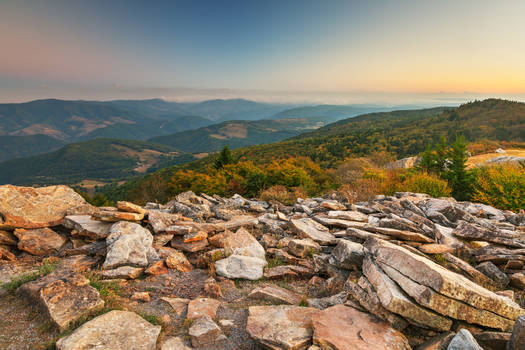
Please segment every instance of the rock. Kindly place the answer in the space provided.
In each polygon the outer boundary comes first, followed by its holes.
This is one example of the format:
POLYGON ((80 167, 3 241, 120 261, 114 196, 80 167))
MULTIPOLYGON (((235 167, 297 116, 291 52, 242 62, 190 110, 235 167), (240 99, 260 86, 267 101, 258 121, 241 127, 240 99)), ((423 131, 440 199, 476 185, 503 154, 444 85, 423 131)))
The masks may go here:
POLYGON ((208 246, 208 240, 206 239, 201 240, 192 242, 184 242, 184 241, 183 237, 181 237, 175 236, 171 241, 171 245, 172 247, 189 253, 194 252, 200 251, 204 249, 208 246))
POLYGON ((296 256, 301 258, 310 257, 315 253, 321 252, 321 246, 312 240, 310 239, 291 239, 288 243, 288 251, 292 254, 296 256))
POLYGON ((164 212, 157 210, 150 210, 148 213, 148 222, 152 229, 155 234, 159 234, 167 231, 168 227, 174 225, 178 222, 180 218, 180 214, 173 214, 164 212))
POLYGON ((518 350, 525 349, 525 316, 519 316, 516 320, 511 336, 507 345, 507 350, 518 350))
POLYGON ((174 235, 172 234, 155 234, 153 237, 153 244, 152 242, 153 247, 158 248, 163 247, 166 245, 173 239, 174 235))
POLYGON ((128 265, 142 267, 146 266, 157 258, 157 254, 152 246, 153 238, 149 231, 136 223, 121 221, 111 226, 110 233, 106 239, 108 247, 106 258, 103 265, 103 269, 113 269, 117 267, 128 265))
POLYGON ((130 299, 136 301, 148 302, 151 300, 150 295, 148 292, 134 292, 130 299))
POLYGON ((93 219, 105 222, 133 221, 140 221, 144 218, 144 214, 133 213, 129 212, 123 212, 115 211, 101 210, 92 214, 93 219))
POLYGON ((76 231, 75 236, 83 236, 95 240, 105 239, 109 234, 112 224, 95 220, 92 219, 90 215, 71 215, 64 218, 63 225, 68 228, 76 231))
POLYGON ((483 350, 476 341, 472 335, 469 331, 465 329, 461 329, 452 340, 448 346, 447 350, 483 350))
POLYGON ((146 274, 150 275, 157 276, 169 273, 164 260, 160 260, 151 264, 145 271, 146 274))
POLYGON ((176 314, 180 317, 184 311, 187 307, 190 301, 189 299, 177 298, 165 297, 161 297, 160 299, 166 302, 172 307, 176 314))
POLYGON ((329 209, 333 211, 337 211, 346 210, 346 206, 336 201, 324 201, 321 203, 321 207, 324 208, 329 209))
POLYGON ((443 244, 429 243, 431 244, 424 244, 418 247, 418 249, 422 252, 426 254, 443 254, 452 253, 456 251, 457 250, 453 247, 443 244))
POLYGON ((140 268, 128 266, 122 266, 117 268, 109 270, 103 270, 102 272, 102 276, 107 279, 117 279, 121 278, 128 279, 135 279, 139 277, 144 270, 144 268, 140 268))
POLYGON ((161 350, 191 350, 190 348, 185 345, 183 340, 181 338, 175 337, 169 337, 162 343, 161 350))
POLYGON ((250 306, 246 330, 251 337, 262 345, 271 349, 280 350, 297 350, 306 349, 311 343, 312 336, 313 332, 312 327, 312 317, 320 311, 318 309, 305 307, 280 305, 282 306, 250 306))
POLYGON ((340 239, 337 244, 337 245, 333 250, 331 255, 329 259, 329 263, 343 269, 352 270, 358 270, 362 265, 364 254, 364 250, 362 245, 358 243, 352 242, 344 239, 340 239))
POLYGON ((440 333, 414 348, 416 350, 445 350, 448 346, 452 339, 456 334, 455 332, 446 332, 444 333, 440 333))
POLYGON ((98 348, 103 349, 149 350, 154 350, 156 347, 156 341, 161 330, 161 326, 154 326, 133 312, 114 310, 90 320, 78 328, 70 335, 63 338, 59 339, 56 345, 57 350, 75 350, 94 349, 98 348))
POLYGON ((94 209, 87 204, 83 198, 72 189, 66 186, 54 186, 35 188, 4 185, 0 187, 0 229, 29 228, 40 228, 60 225, 67 214, 77 211, 80 214, 90 214, 94 209))
POLYGON ((148 212, 141 207, 133 203, 132 203, 125 201, 117 201, 117 206, 118 210, 126 212, 142 214, 143 215, 147 213, 148 212))
POLYGON ((361 350, 381 350, 385 349, 398 350, 411 350, 408 341, 402 334, 391 327, 388 323, 381 321, 379 322, 370 315, 342 305, 336 305, 319 312, 312 316, 312 323, 314 332, 313 337, 313 342, 324 350, 345 350, 350 349, 361 350))
POLYGON ((453 232, 453 234, 464 239, 471 240, 479 240, 510 246, 512 247, 525 248, 525 241, 517 239, 517 237, 513 235, 506 235, 500 230, 499 232, 495 232, 492 230, 476 226, 472 224, 463 221, 459 223, 459 224, 453 232))
POLYGON ((314 272, 312 269, 305 267, 301 266, 289 265, 282 265, 267 269, 264 273, 264 277, 268 279, 283 279, 287 278, 289 279, 308 278, 312 276, 314 272))
POLYGON ((509 279, 507 275, 504 273, 495 265, 491 262, 489 261, 480 264, 476 266, 476 269, 484 274, 503 287, 504 287, 509 284, 509 279))
POLYGON ((525 274, 521 273, 515 273, 510 276, 510 284, 514 287, 521 290, 525 290, 525 274))
POLYGON ((427 310, 412 302, 391 278, 384 273, 368 256, 363 262, 363 273, 374 288, 381 303, 387 310, 402 316, 412 323, 424 328, 426 327, 441 331, 448 331, 452 325, 452 321, 433 312, 427 310))
POLYGON ((346 302, 348 297, 348 296, 347 292, 342 292, 328 297, 320 298, 311 298, 307 300, 307 302, 308 306, 317 308, 318 309, 325 309, 332 306, 342 304, 346 302))
POLYGON ((181 272, 187 272, 193 269, 192 265, 191 264, 183 253, 176 250, 172 250, 165 259, 165 262, 168 268, 173 269, 175 269, 181 272))
POLYGON ((191 320, 195 320, 204 316, 208 316, 213 320, 216 316, 217 310, 221 304, 221 302, 215 299, 209 298, 197 298, 190 301, 188 305, 188 310, 186 318, 191 320))
POLYGON ((368 221, 368 217, 367 215, 357 211, 330 211, 327 213, 329 218, 333 218, 347 220, 351 221, 366 222, 368 221))
POLYGON ((485 350, 505 350, 511 335, 511 333, 501 332, 495 332, 488 331, 472 335, 481 347, 485 350))
POLYGON ((259 299, 268 301, 279 304, 283 304, 298 305, 302 299, 301 295, 283 288, 273 285, 268 285, 268 286, 256 288, 247 297, 254 299, 259 299))
POLYGON ((420 233, 416 232, 407 231, 390 228, 382 227, 378 227, 369 225, 364 227, 366 230, 393 237, 399 239, 409 241, 428 243, 434 243, 434 240, 420 233))
POLYGON ((19 239, 18 244, 18 249, 23 250, 33 255, 50 255, 55 253, 66 243, 66 239, 49 228, 40 228, 36 229, 16 229, 13 234, 19 239))
POLYGON ((473 267, 468 263, 464 261, 449 253, 444 255, 447 262, 458 268, 462 272, 471 278, 476 283, 487 287, 492 289, 496 289, 498 287, 494 281, 473 267))
POLYGON ((17 238, 10 232, 2 230, 0 230, 0 245, 3 245, 16 246, 18 242, 17 238))
POLYGON ((324 225, 331 227, 348 228, 358 228, 356 229, 364 228, 367 224, 366 222, 358 221, 353 221, 340 219, 332 218, 325 216, 315 216, 315 220, 321 224, 324 225))
POLYGON ((195 321, 189 329, 189 336, 191 337, 192 347, 201 347, 213 345, 214 346, 218 346, 220 342, 227 340, 225 336, 222 332, 219 326, 208 316, 203 316, 195 321))
POLYGON ((309 218, 303 218, 301 219, 294 219, 290 220, 290 224, 292 229, 296 232, 299 237, 304 238, 308 238, 322 245, 328 245, 336 243, 336 239, 331 233, 330 235, 328 228, 309 218))
POLYGON ((2 260, 15 261, 16 259, 15 255, 6 247, 8 246, 1 246, 0 244, 0 260, 2 260))
POLYGON ((412 298, 421 305, 446 316, 468 322, 468 323, 481 325, 492 328, 499 329, 509 332, 513 325, 512 321, 488 311, 477 309, 469 305, 447 297, 435 292, 431 289, 417 283, 385 264, 380 263, 381 268, 412 298))
POLYGON ((241 278, 252 280, 257 280, 263 277, 263 268, 267 265, 267 261, 257 258, 248 256, 236 255, 232 255, 227 258, 219 260, 215 262, 215 266, 217 274, 230 279, 241 278))
POLYGON ((213 298, 219 298, 223 296, 222 293, 222 289, 220 285, 214 278, 210 276, 210 277, 205 280, 204 283, 204 290, 206 294, 207 295, 213 298))
POLYGON ((224 248, 227 255, 238 255, 249 256, 265 260, 265 251, 261 244, 244 228, 239 228, 235 233, 229 232, 226 233, 222 241, 222 247, 224 248))
POLYGON ((248 215, 241 215, 239 216, 235 216, 230 220, 226 222, 210 224, 208 226, 208 230, 213 231, 219 232, 223 231, 228 230, 232 231, 242 227, 250 226, 254 226, 258 224, 258 219, 248 215))
POLYGON ((89 285, 89 280, 74 271, 68 270, 55 270, 55 271, 34 281, 23 284, 17 291, 17 295, 24 297, 32 303, 42 307, 61 331, 65 330, 73 323, 82 317, 86 316, 92 312, 99 310, 104 306, 104 302, 100 297, 98 291, 89 285))
POLYGON ((404 248, 395 245, 391 243, 370 238, 365 242, 364 247, 368 249, 375 258, 378 261, 393 268, 406 276, 410 276, 413 281, 431 288, 435 291, 446 296, 463 302, 480 309, 490 311, 496 314, 512 320, 518 316, 525 313, 517 304, 482 287, 462 276, 448 270, 430 260, 412 253, 404 248))
POLYGON ((208 234, 204 231, 195 231, 184 235, 183 237, 183 241, 184 243, 188 243, 200 241, 204 240, 208 238, 208 234))

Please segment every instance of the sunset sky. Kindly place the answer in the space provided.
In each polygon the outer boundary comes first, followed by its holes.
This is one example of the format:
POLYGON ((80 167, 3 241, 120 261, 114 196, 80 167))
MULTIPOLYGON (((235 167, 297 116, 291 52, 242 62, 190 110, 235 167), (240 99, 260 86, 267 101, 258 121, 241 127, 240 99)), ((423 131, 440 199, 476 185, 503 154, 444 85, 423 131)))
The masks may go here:
POLYGON ((0 100, 6 103, 40 98, 97 99, 164 97, 173 100, 198 100, 220 97, 242 97, 268 101, 292 102, 303 101, 331 103, 371 102, 402 103, 422 101, 459 100, 490 96, 525 100, 525 0, 516 0, 330 1, 287 0, 241 1, 157 1, 1 0, 0 5, 0 100))

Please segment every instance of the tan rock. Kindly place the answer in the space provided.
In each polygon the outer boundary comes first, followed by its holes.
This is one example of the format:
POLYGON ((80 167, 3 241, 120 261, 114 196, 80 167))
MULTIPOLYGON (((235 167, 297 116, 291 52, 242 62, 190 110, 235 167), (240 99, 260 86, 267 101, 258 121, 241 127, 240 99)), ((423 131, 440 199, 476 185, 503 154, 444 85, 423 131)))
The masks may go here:
POLYGON ((255 257, 265 261, 265 251, 261 244, 244 228, 240 228, 234 233, 227 231, 223 239, 223 243, 222 245, 227 255, 239 255, 255 257))
POLYGON ((525 290, 525 274, 521 273, 515 273, 510 276, 510 284, 514 287, 520 290, 525 290))
POLYGON ((421 305, 437 312, 443 315, 470 323, 476 324, 505 331, 509 331, 512 329, 514 322, 510 320, 485 310, 479 310, 469 305, 442 295, 425 286, 418 284, 387 265, 379 263, 380 267, 412 298, 421 305))
POLYGON ((314 274, 313 270, 306 267, 301 266, 289 265, 283 265, 267 269, 264 273, 264 277, 268 279, 282 279, 287 278, 291 279, 308 278, 314 274))
POLYGON ((16 229, 13 234, 19 239, 18 244, 18 249, 23 250, 33 255, 48 255, 56 253, 65 243, 67 239, 48 228, 41 228, 37 229, 16 229))
POLYGON ((85 323, 74 331, 71 335, 59 339, 56 345, 57 350, 81 350, 98 348, 103 349, 149 350, 154 350, 156 347, 156 342, 162 326, 154 326, 135 313, 127 311, 122 311, 114 310, 97 317, 85 323))
POLYGON ((159 275, 168 274, 169 272, 163 259, 158 261, 150 265, 145 271, 146 274, 157 276, 159 275))
POLYGON ((207 239, 208 235, 207 232, 203 231, 196 231, 184 235, 183 240, 184 243, 189 243, 203 240, 207 239))
POLYGON ((293 239, 288 242, 288 251, 292 254, 296 256, 301 258, 310 257, 315 253, 321 252, 321 246, 312 240, 310 239, 293 239))
POLYGON ((5 246, 0 245, 0 260, 2 260, 15 261, 16 259, 15 255, 5 246))
POLYGON ((366 222, 358 221, 354 221, 335 218, 333 218, 325 216, 316 216, 315 219, 322 224, 330 227, 349 228, 355 228, 359 229, 364 228, 367 224, 366 222))
POLYGON ((324 350, 381 350, 385 349, 394 350, 410 350, 411 348, 407 340, 404 335, 392 328, 387 322, 381 321, 379 322, 370 315, 346 306, 340 305, 336 305, 319 312, 312 317, 312 323, 314 332, 313 337, 313 342, 324 350))
POLYGON ((112 223, 103 222, 92 219, 90 215, 71 215, 65 217, 63 223, 64 226, 74 231, 74 236, 80 236, 87 237, 94 240, 98 240, 106 238, 109 234, 112 223))
POLYGON ((374 288, 381 303, 387 310, 402 316, 412 323, 421 327, 426 327, 441 331, 448 331, 452 325, 452 321, 442 316, 427 310, 412 302, 398 286, 395 282, 390 279, 368 256, 363 260, 363 273, 374 288))
POLYGON ((187 307, 190 301, 190 299, 179 298, 165 297, 161 297, 160 299, 166 302, 172 307, 176 314, 180 317, 184 311, 187 307))
POLYGON ((135 279, 139 277, 144 270, 144 268, 140 268, 128 266, 123 266, 110 270, 103 270, 101 275, 105 278, 110 279, 116 279, 120 278, 129 279, 135 279))
POLYGON ((385 241, 376 240, 372 238, 365 242, 364 246, 375 256, 376 260, 393 268, 418 283, 431 288, 435 291, 454 299, 461 301, 477 308, 489 311, 512 320, 525 313, 517 304, 484 288, 462 276, 446 269, 430 260, 412 253, 405 249, 385 241))
POLYGON ((39 228, 60 225, 67 213, 79 211, 93 210, 80 195, 70 188, 66 186, 53 186, 37 188, 12 186, 13 185, 2 185, 0 189, 0 229, 25 228, 39 228))
POLYGON ((194 320, 202 317, 206 315, 213 319, 215 319, 216 314, 217 310, 221 304, 221 302, 215 299, 209 298, 197 298, 190 301, 188 305, 187 319, 194 320))
POLYGON ((180 219, 180 214, 173 214, 164 212, 157 210, 150 210, 148 213, 148 222, 152 229, 154 233, 159 234, 167 231, 167 228, 172 225, 175 225, 180 219))
POLYGON ((147 211, 141 207, 133 203, 125 201, 117 201, 117 209, 121 211, 134 213, 143 214, 143 215, 147 213, 147 211))
POLYGON ((283 304, 297 305, 302 301, 302 296, 292 291, 273 285, 267 285, 269 286, 260 287, 253 290, 248 296, 249 298, 269 301, 274 303, 283 304))
POLYGON ((169 337, 162 343, 161 350, 191 350, 190 348, 185 345, 183 340, 181 338, 175 337, 169 337))
POLYGON ((197 347, 213 346, 214 348, 218 348, 221 342, 224 342, 226 339, 220 328, 213 320, 213 319, 206 315, 196 319, 188 331, 188 333, 191 338, 192 346, 197 347))
POLYGON ((139 221, 144 218, 144 214, 134 213, 129 212, 107 211, 101 210, 92 214, 92 219, 106 222, 130 221, 139 221))
POLYGON ((2 230, 0 230, 0 245, 3 245, 16 246, 18 242, 17 238, 10 232, 2 230))
POLYGON ((370 231, 389 236, 394 237, 398 239, 410 241, 428 243, 434 243, 434 240, 420 233, 390 228, 384 227, 380 227, 369 225, 364 228, 370 231))
POLYGON ((367 215, 357 211, 330 211, 327 213, 328 217, 332 218, 361 222, 366 222, 368 221, 368 217, 367 215))
POLYGON ((441 254, 452 253, 457 250, 453 247, 447 245, 441 244, 436 244, 432 243, 430 244, 424 244, 418 247, 419 250, 424 253, 429 254, 441 254))
POLYGON ((253 306, 249 307, 249 313, 246 330, 252 338, 264 346, 270 349, 281 350, 303 350, 307 348, 311 345, 313 332, 312 327, 312 317, 320 311, 314 308, 282 305, 280 306, 253 306))
POLYGON ((148 302, 151 300, 150 294, 147 292, 134 292, 130 299, 135 301, 148 302))
POLYGON ((171 246, 174 248, 187 252, 194 252, 199 251, 204 249, 208 246, 208 242, 207 239, 186 243, 183 238, 179 236, 175 236, 171 241, 171 246))
POLYGON ((192 265, 191 264, 183 253, 176 250, 174 250, 169 253, 170 254, 166 257, 165 262, 168 268, 173 269, 175 269, 181 272, 187 272, 193 269, 192 265))

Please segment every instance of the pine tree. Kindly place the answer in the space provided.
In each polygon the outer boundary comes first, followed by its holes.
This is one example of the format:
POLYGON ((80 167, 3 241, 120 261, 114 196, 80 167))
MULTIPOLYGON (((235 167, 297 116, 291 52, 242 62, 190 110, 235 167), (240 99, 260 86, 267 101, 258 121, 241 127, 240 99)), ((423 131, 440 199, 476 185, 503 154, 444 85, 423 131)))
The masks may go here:
POLYGON ((430 173, 434 171, 436 163, 435 155, 433 151, 432 146, 429 144, 426 149, 422 156, 421 160, 418 165, 419 170, 423 171, 427 173, 430 173))
POLYGON ((449 183, 452 189, 452 194, 455 199, 463 201, 470 199, 473 191, 473 177, 471 172, 466 169, 466 164, 468 157, 466 148, 467 144, 463 136, 458 136, 450 151, 448 152, 450 163, 446 172, 445 176, 449 183))
POLYGON ((217 170, 223 168, 225 165, 234 163, 235 162, 231 152, 228 146, 225 146, 220 153, 218 157, 214 162, 214 166, 217 170))

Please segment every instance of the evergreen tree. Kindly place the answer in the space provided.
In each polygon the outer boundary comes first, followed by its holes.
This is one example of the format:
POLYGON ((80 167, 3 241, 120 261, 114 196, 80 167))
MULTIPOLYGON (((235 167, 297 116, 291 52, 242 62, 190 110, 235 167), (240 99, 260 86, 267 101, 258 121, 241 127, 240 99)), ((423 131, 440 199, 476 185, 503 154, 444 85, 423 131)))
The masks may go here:
POLYGON ((443 135, 440 141, 441 142, 436 144, 435 149, 435 155, 434 159, 435 159, 433 172, 438 175, 442 177, 446 171, 447 167, 448 147, 446 139, 443 135))
POLYGON ((234 163, 235 162, 231 152, 228 146, 225 146, 220 153, 218 157, 214 162, 214 166, 216 169, 220 169, 224 167, 225 165, 234 163))
POLYGON ((418 165, 418 169, 425 172, 429 173, 434 172, 436 163, 435 155, 433 151, 432 146, 429 144, 426 149, 422 156, 421 160, 418 165))
POLYGON ((449 153, 448 151, 450 163, 446 172, 445 177, 448 181, 452 189, 452 196, 458 200, 469 200, 473 191, 473 177, 471 172, 466 169, 466 164, 468 157, 466 148, 467 144, 465 140, 464 136, 458 136, 449 153))

